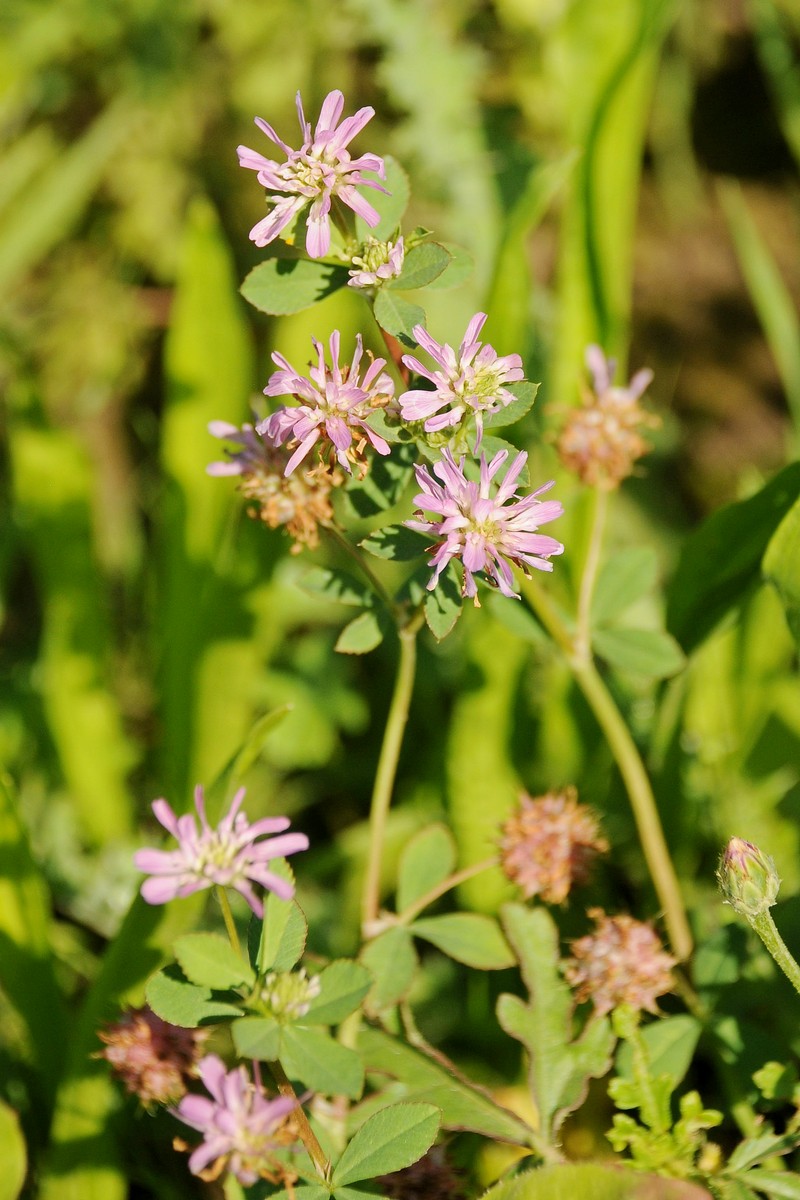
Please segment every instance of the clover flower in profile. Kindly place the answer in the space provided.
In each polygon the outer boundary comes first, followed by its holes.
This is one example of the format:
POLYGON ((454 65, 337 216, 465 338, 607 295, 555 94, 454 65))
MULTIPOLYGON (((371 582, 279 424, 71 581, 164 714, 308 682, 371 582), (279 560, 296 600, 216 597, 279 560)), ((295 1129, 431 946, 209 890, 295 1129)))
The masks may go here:
POLYGON ((572 958, 564 965, 564 974, 569 984, 574 987, 579 1002, 591 999, 600 1016, 625 1003, 637 1011, 657 1012, 656 998, 673 988, 671 971, 678 961, 663 949, 661 942, 651 926, 626 915, 609 917, 601 908, 588 909, 588 915, 597 925, 596 931, 572 943, 572 958))
POLYGON ((404 240, 402 236, 394 243, 390 241, 383 242, 370 236, 362 247, 360 255, 354 255, 352 259, 353 268, 349 272, 350 278, 347 286, 360 289, 372 287, 400 275, 404 264, 404 240))
POLYGON ((309 378, 300 375, 280 353, 271 355, 279 369, 270 378, 264 392, 268 396, 295 395, 302 401, 299 405, 281 408, 257 426, 257 432, 277 446, 289 441, 293 450, 285 468, 285 475, 289 476, 317 442, 322 440, 323 461, 329 456, 337 461, 346 472, 352 473, 352 463, 360 463, 365 470, 364 450, 368 441, 381 456, 390 454, 389 444, 368 425, 368 418, 377 409, 387 406, 394 399, 394 383, 384 370, 385 358, 373 358, 361 380, 359 375, 363 350, 362 336, 356 335, 356 347, 351 364, 339 366, 340 334, 335 330, 330 337, 331 367, 326 364, 322 344, 311 338, 317 357, 317 364, 309 369, 309 378))
POLYGON ((307 221, 306 251, 311 258, 321 258, 329 252, 331 238, 330 213, 333 200, 338 199, 373 227, 380 221, 379 213, 355 189, 361 185, 386 192, 381 185, 364 177, 363 171, 376 172, 381 179, 386 178, 383 159, 371 153, 352 159, 347 146, 375 114, 372 107, 364 107, 340 123, 345 101, 342 92, 334 89, 324 100, 315 129, 306 120, 299 91, 295 97, 303 142, 299 150, 292 150, 266 121, 257 117, 254 122, 286 156, 286 162, 280 163, 244 146, 238 146, 239 165, 257 172, 258 181, 266 189, 273 206, 268 215, 254 226, 249 235, 258 247, 264 247, 275 239, 307 205, 311 205, 307 221))
POLYGON ((308 849, 308 838, 303 833, 284 833, 291 823, 286 817, 264 818, 250 824, 240 809, 245 793, 243 788, 236 792, 228 812, 216 827, 210 826, 206 818, 203 787, 198 785, 193 796, 200 825, 192 813, 177 816, 165 799, 158 799, 151 805, 156 819, 179 841, 177 850, 141 849, 134 856, 135 865, 150 876, 141 886, 142 897, 150 904, 160 904, 215 886, 230 887, 241 894, 257 917, 263 917, 263 905, 251 886, 256 883, 284 899, 291 899, 294 893, 294 885, 269 869, 269 861, 308 849), (283 834, 258 842, 263 835, 283 834))
POLYGON ((564 466, 576 474, 587 485, 612 490, 632 473, 635 462, 650 449, 649 443, 643 439, 639 431, 642 426, 657 427, 660 423, 658 418, 641 407, 638 401, 654 377, 650 369, 642 369, 634 375, 627 387, 615 387, 612 382, 615 365, 614 360, 606 358, 599 346, 591 345, 586 350, 586 365, 592 377, 592 388, 585 391, 582 406, 571 410, 557 441, 557 450, 564 466))
POLYGON ((534 798, 523 792, 520 797, 518 807, 503 825, 500 852, 501 865, 508 878, 519 886, 527 899, 538 895, 545 903, 558 904, 564 901, 574 885, 586 882, 592 864, 597 854, 607 851, 608 843, 600 834, 599 820, 591 808, 578 802, 576 789, 570 787, 534 798))
POLYGON ((717 872, 717 880, 727 903, 738 913, 751 921, 761 916, 776 904, 780 886, 780 880, 773 859, 753 844, 741 838, 733 837, 725 848, 717 872))
POLYGON ((285 475, 290 455, 284 448, 272 444, 267 437, 257 433, 251 424, 245 424, 240 428, 225 421, 212 421, 208 427, 211 435, 231 442, 240 448, 233 450, 226 448, 227 460, 213 463, 206 468, 208 474, 217 477, 238 475, 241 479, 240 490, 250 500, 255 502, 249 513, 273 529, 284 526, 294 541, 290 552, 299 553, 304 545, 314 550, 319 544, 319 526, 331 524, 334 515, 329 493, 344 481, 344 476, 338 468, 331 470, 326 464, 319 464, 311 470, 285 475))
MULTIPOLYGON (((288 1118, 297 1105, 295 1097, 266 1098, 258 1081, 254 1082, 243 1065, 226 1073, 225 1064, 215 1055, 208 1055, 199 1062, 198 1073, 210 1096, 186 1095, 172 1114, 181 1121, 203 1134, 203 1141, 193 1150, 189 1159, 189 1170, 205 1181, 216 1180, 228 1169, 243 1186, 250 1186, 261 1178, 276 1182, 283 1177, 284 1168, 274 1157, 274 1152, 296 1140, 297 1134, 288 1118)), ((176 1142, 176 1148, 189 1149, 183 1142, 176 1142)))
POLYGON ((438 364, 438 369, 428 369, 413 355, 403 355, 403 363, 434 384, 434 390, 409 390, 399 397, 402 418, 407 421, 423 421, 426 432, 436 432, 458 425, 471 413, 475 413, 477 438, 474 450, 477 454, 482 439, 484 414, 498 412, 515 398, 503 385, 523 380, 522 358, 517 354, 500 357, 490 345, 481 343, 478 338, 488 314, 478 312, 471 320, 457 353, 450 345, 437 343, 420 324, 413 328, 413 336, 438 364))
POLYGON ((469 480, 464 473, 465 457, 456 462, 449 450, 445 448, 441 460, 433 465, 433 476, 425 466, 415 466, 417 482, 423 490, 413 500, 419 511, 417 516, 404 522, 409 527, 440 539, 428 564, 435 570, 426 588, 433 590, 441 575, 452 559, 461 558, 464 572, 462 594, 478 603, 475 573, 481 572, 507 597, 520 598, 513 588, 512 563, 529 575, 529 567, 552 572, 549 557, 563 553, 564 546, 554 538, 537 533, 538 528, 562 515, 563 507, 559 501, 540 501, 539 496, 553 486, 552 480, 522 499, 513 490, 527 460, 525 451, 516 455, 503 480, 491 496, 492 481, 508 456, 508 450, 501 450, 487 463, 486 456, 481 454, 479 483, 469 480), (422 519, 424 509, 439 514, 435 520, 422 519))
POLYGON ((121 1080, 128 1092, 137 1096, 145 1107, 174 1104, 186 1093, 188 1079, 193 1076, 201 1048, 208 1035, 205 1030, 181 1028, 164 1021, 147 1006, 127 1010, 119 1019, 97 1032, 105 1048, 97 1054, 108 1062, 114 1075, 121 1080))

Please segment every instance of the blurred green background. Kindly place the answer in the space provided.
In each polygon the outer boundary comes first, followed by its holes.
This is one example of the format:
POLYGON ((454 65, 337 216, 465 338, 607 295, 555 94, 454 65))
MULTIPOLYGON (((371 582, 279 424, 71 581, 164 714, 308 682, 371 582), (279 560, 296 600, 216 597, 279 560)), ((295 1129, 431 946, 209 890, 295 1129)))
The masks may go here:
MULTIPOLYGON (((328 90, 342 88, 348 113, 367 103, 377 110, 356 148, 397 157, 413 182, 409 220, 469 249, 476 268, 458 291, 429 293, 428 326, 439 340, 458 341, 474 311, 489 311, 486 335, 500 353, 522 352, 529 377, 543 380, 535 416, 522 434, 540 480, 556 474, 568 514, 559 537, 580 530, 581 496, 556 465, 551 435, 579 395, 584 346, 594 339, 632 368, 654 367, 651 405, 664 419, 654 452, 619 497, 610 533, 613 547, 653 546, 666 580, 686 532, 715 507, 752 493, 795 453, 800 417, 798 164, 800 160, 800 18, 790 0, 421 0, 70 0, 4 0, 0 13, 0 370, 3 391, 0 548, 0 763, 7 801, 5 845, 31 848, 30 874, 42 923, 30 934, 31 901, 17 891, 5 935, 13 947, 27 930, 67 999, 84 996, 138 885, 130 860, 155 795, 185 808, 194 782, 212 782, 261 713, 292 705, 249 778, 248 813, 287 812, 314 840, 304 892, 317 952, 353 952, 357 937, 358 856, 396 650, 387 643, 366 661, 331 654, 344 614, 303 594, 294 582, 311 559, 289 557, 282 537, 246 520, 232 487, 203 473, 220 451, 205 426, 214 417, 241 423, 261 397, 274 347, 298 364, 336 327, 347 346, 363 317, 357 296, 340 293, 309 312, 275 320, 249 310, 236 289, 259 256, 246 234, 265 211, 260 187, 236 162, 237 143, 268 150, 252 119, 259 114, 296 145, 295 91, 313 118, 328 90)), ((444 646, 426 640, 391 837, 396 849, 417 826, 443 814, 453 823, 464 861, 485 856, 521 783, 534 792, 571 782, 601 810, 615 853, 594 899, 649 915, 653 909, 625 799, 599 735, 562 662, 541 644, 518 640, 494 607, 467 614, 444 646)), ((798 698, 794 651, 775 597, 761 589, 748 599, 737 623, 709 640, 670 684, 622 675, 611 680, 650 764, 672 847, 695 900, 709 890, 718 844, 735 832, 778 852, 787 895, 798 890, 798 698)), ((37 1071, 52 1106, 57 1066, 42 1062, 26 990, 2 976, 7 1095, 36 1138, 37 1071)), ((479 980, 448 1007, 432 1001, 453 983, 452 964, 436 961, 421 1005, 429 1034, 479 1049, 488 994, 479 980)), ((503 890, 498 880, 467 890, 467 903, 491 908, 503 890)), ((567 600, 572 584, 568 552, 552 586, 567 600)), ((141 1185, 167 1198, 173 1185, 161 1177, 141 1185)))

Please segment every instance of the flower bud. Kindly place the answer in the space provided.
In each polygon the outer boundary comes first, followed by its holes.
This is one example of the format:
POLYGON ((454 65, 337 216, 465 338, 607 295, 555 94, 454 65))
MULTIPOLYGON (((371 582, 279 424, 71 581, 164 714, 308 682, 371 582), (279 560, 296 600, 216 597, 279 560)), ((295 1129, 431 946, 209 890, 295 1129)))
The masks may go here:
POLYGON ((773 860, 754 845, 740 838, 734 837, 729 842, 721 858, 717 874, 718 882, 726 901, 735 911, 749 920, 756 918, 765 912, 776 903, 780 882, 773 860))

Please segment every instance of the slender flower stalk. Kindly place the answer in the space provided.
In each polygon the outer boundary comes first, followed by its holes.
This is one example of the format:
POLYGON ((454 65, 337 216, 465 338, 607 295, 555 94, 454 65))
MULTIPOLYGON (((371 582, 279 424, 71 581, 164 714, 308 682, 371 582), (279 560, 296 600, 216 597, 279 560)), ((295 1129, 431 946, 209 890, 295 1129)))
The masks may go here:
POLYGON ((591 607, 599 568, 608 507, 608 493, 606 489, 595 489, 591 495, 592 509, 592 519, 590 539, 580 585, 575 643, 575 655, 588 660, 591 654, 591 607))
POLYGON ((408 719, 416 669, 416 639, 419 625, 414 622, 398 630, 400 654, 394 689, 391 701, 372 793, 369 822, 370 836, 362 903, 362 927, 365 938, 370 936, 379 915, 381 874, 386 827, 405 727, 408 719))
POLYGON ((777 903, 780 881, 773 859, 750 842, 734 836, 729 842, 722 856, 717 873, 717 879, 726 901, 740 915, 745 918, 761 939, 770 954, 795 988, 800 994, 800 967, 780 935, 769 910, 777 903))
POLYGON ((607 687, 592 661, 579 658, 575 653, 574 640, 549 598, 533 579, 525 587, 527 598, 541 622, 564 653, 575 678, 602 729, 626 787, 647 866, 662 909, 672 949, 679 960, 683 961, 691 955, 693 941, 680 888, 664 834, 651 784, 635 742, 607 687))

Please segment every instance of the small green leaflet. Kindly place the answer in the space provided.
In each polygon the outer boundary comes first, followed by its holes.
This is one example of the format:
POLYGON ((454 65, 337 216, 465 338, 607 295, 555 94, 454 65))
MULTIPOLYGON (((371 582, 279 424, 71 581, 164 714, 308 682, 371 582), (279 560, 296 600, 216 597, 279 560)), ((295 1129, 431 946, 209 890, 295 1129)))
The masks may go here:
POLYGON ((423 1103, 401 1103, 386 1108, 373 1115, 361 1126, 345 1149, 333 1172, 332 1183, 336 1187, 400 1170, 418 1161, 432 1145, 439 1128, 440 1111, 432 1105, 423 1103))

